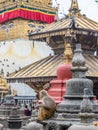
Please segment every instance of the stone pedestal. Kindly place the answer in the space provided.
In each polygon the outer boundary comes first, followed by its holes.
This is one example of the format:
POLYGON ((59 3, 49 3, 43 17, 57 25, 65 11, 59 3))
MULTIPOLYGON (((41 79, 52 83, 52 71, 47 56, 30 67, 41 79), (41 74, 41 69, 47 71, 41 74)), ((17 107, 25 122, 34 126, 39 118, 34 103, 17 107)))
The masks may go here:
POLYGON ((8 121, 7 119, 8 124, 8 128, 13 129, 20 129, 22 125, 22 121, 19 115, 18 114, 18 108, 17 107, 13 107, 12 109, 11 116, 10 114, 8 121))

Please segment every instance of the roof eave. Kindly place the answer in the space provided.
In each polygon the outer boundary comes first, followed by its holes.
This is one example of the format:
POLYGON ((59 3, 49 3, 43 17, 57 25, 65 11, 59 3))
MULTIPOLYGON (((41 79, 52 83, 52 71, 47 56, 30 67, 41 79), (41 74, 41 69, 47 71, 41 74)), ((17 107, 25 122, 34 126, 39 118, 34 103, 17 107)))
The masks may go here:
POLYGON ((80 34, 89 35, 90 31, 91 32, 90 36, 91 35, 98 37, 98 30, 87 29, 79 28, 73 28, 75 29, 71 28, 67 27, 69 28, 66 28, 60 29, 58 30, 59 29, 50 31, 45 32, 41 32, 33 34, 28 35, 30 40, 39 40, 43 38, 45 38, 51 36, 64 35, 65 34, 68 29, 69 31, 69 29, 74 31, 75 34, 80 34), (62 32, 62 33, 61 34, 61 32, 62 32))
POLYGON ((8 83, 17 82, 25 83, 32 82, 47 82, 51 81, 51 80, 56 78, 56 76, 40 76, 38 77, 20 77, 22 78, 18 77, 15 78, 11 77, 6 77, 6 79, 8 83))

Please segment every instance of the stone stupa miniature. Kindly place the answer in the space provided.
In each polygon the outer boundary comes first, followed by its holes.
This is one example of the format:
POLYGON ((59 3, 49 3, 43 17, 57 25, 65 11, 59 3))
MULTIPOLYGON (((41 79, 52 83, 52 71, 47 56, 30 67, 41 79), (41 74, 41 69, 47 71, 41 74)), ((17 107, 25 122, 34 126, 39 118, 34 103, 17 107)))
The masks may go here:
POLYGON ((74 55, 72 61, 72 65, 71 69, 72 73, 72 79, 67 80, 66 83, 66 91, 64 96, 64 100, 59 104, 57 105, 55 114, 54 115, 51 119, 43 121, 43 126, 45 123, 45 130, 49 130, 53 128, 55 130, 69 130, 67 129, 71 126, 70 125, 76 124, 80 122, 80 120, 79 116, 81 103, 83 99, 84 95, 84 89, 86 89, 87 87, 88 96, 92 104, 93 109, 93 113, 95 113, 95 120, 97 120, 98 118, 98 105, 96 101, 94 100, 95 96, 93 94, 93 84, 92 80, 88 79, 87 79, 85 75, 88 69, 85 65, 86 64, 85 61, 83 54, 82 56, 81 44, 76 44, 76 48, 74 52, 74 55))
POLYGON ((93 119, 95 115, 92 111, 93 111, 93 107, 91 102, 90 101, 88 97, 89 97, 88 92, 90 91, 86 88, 85 87, 84 92, 83 101, 81 102, 80 111, 79 115, 81 119, 80 122, 81 123, 75 124, 68 128, 70 129, 67 130, 98 130, 98 126, 94 126, 93 123, 93 119))

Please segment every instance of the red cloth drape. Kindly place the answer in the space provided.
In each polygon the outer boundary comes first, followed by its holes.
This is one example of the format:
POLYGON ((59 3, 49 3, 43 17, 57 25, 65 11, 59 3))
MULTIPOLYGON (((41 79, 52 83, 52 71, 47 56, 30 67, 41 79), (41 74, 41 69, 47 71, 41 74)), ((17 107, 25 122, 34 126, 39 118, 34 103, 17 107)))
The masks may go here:
POLYGON ((50 23, 54 22, 54 15, 53 14, 49 14, 38 11, 33 11, 22 9, 15 9, 17 10, 13 10, 0 14, 0 23, 2 23, 8 20, 13 19, 19 17, 26 19, 35 20, 44 21, 42 22, 50 23))

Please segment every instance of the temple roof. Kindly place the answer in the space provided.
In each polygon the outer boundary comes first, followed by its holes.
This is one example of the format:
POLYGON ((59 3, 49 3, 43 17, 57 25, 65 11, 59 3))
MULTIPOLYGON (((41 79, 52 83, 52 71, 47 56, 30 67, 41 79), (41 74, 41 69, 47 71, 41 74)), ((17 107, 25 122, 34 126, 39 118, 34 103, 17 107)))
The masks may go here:
MULTIPOLYGON (((57 74, 56 76, 56 71, 57 67, 59 64, 63 64, 64 63, 63 56, 61 55, 52 55, 54 56, 49 56, 32 64, 22 68, 22 69, 16 72, 11 73, 7 78, 8 81, 11 82, 18 81, 23 82, 21 81, 25 82, 23 81, 27 82, 30 81, 34 82, 39 81, 49 81, 53 79, 54 78, 56 78, 57 74)), ((91 77, 98 77, 98 57, 93 56, 89 55, 84 55, 84 56, 86 60, 86 66, 89 68, 86 74, 86 76, 91 77)))
MULTIPOLYGON (((64 18, 66 19, 62 19, 57 22, 53 23, 49 25, 47 25, 43 28, 45 29, 43 29, 37 33, 33 33, 30 35, 30 39, 37 39, 44 38, 51 35, 52 36, 56 35, 65 34, 65 31, 70 27, 72 20, 72 18, 66 18, 68 19, 64 18)), ((95 35, 98 35, 98 27, 98 23, 95 22, 91 20, 86 17, 81 15, 82 16, 79 16, 75 17, 75 24, 77 29, 81 31, 81 30, 85 30, 90 31, 97 32, 95 35)))
MULTIPOLYGON (((89 19, 85 16, 81 14, 78 5, 77 0, 72 0, 71 6, 69 10, 69 13, 65 18, 51 24, 45 25, 45 27, 40 29, 36 31, 31 30, 32 32, 30 35, 30 39, 44 40, 44 38, 47 38, 46 43, 48 39, 48 38, 52 36, 64 35, 64 37, 66 33, 66 29, 68 32, 69 28, 72 32, 74 28, 74 33, 82 34, 91 36, 93 35, 97 37, 98 35, 98 23, 93 21, 94 20, 89 19)), ((21 81, 26 82, 31 81, 29 82, 44 81, 49 81, 56 77, 56 69, 58 65, 63 63, 63 56, 61 55, 52 55, 54 56, 49 56, 43 59, 29 65, 16 72, 14 72, 7 77, 7 80, 11 82, 14 81, 21 81)), ((90 55, 84 55, 86 60, 86 64, 89 69, 86 75, 86 76, 91 77, 98 77, 98 70, 97 72, 98 64, 98 58, 90 55)), ((58 41, 59 38, 55 40, 58 41)), ((52 44, 51 42, 53 41, 50 41, 51 45, 52 44)), ((95 43, 96 45, 96 40, 95 43)), ((93 41, 92 43, 94 43, 93 41)), ((84 40, 83 41, 84 43, 84 40)))
MULTIPOLYGON (((35 33, 37 32, 34 32, 29 35, 30 37, 30 39, 37 39, 37 40, 42 38, 46 38, 48 36, 53 36, 65 34, 67 29, 69 29, 73 28, 73 23, 74 25, 74 29, 82 31, 82 33, 82 35, 84 30, 85 31, 87 31, 85 32, 84 33, 85 34, 87 33, 88 36, 88 33, 87 32, 94 32, 95 33, 94 36, 98 36, 98 23, 86 17, 86 15, 83 15, 81 14, 79 9, 77 0, 72 0, 71 7, 70 7, 68 15, 65 16, 65 18, 61 19, 60 20, 49 25, 46 25, 45 28, 44 27, 41 31, 40 29, 39 32, 35 33)), ((81 32, 77 32, 80 33, 81 33, 81 32)))

